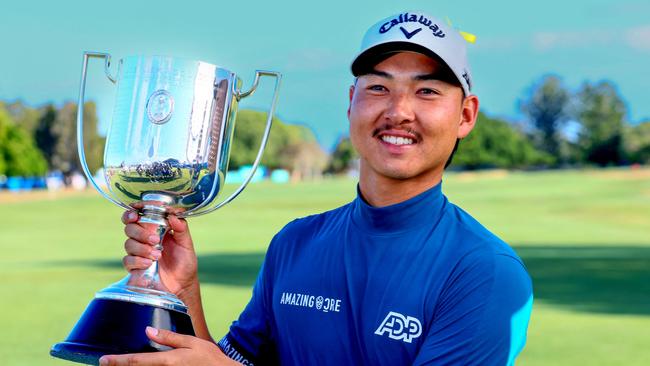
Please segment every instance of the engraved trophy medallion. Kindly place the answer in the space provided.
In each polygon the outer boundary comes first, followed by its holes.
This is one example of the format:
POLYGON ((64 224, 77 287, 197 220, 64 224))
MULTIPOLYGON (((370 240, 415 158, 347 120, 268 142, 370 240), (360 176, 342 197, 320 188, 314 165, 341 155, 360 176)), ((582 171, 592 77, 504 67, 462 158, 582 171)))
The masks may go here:
POLYGON ((157 124, 161 124, 167 122, 171 117, 173 110, 173 105, 174 101, 170 93, 164 89, 160 89, 152 94, 149 98, 147 104, 146 111, 147 109, 147 115, 150 121, 157 124))
MULTIPOLYGON (((133 56, 120 60, 116 78, 110 74, 110 55, 105 53, 85 52, 83 60, 77 119, 77 136, 80 162, 87 178, 103 197, 124 209, 137 211, 141 225, 152 226, 162 241, 168 230, 167 215, 172 214, 185 218, 209 213, 230 202, 241 193, 251 179, 261 159, 271 128, 281 77, 277 72, 257 71, 251 89, 241 91, 242 81, 230 71, 205 62, 158 56, 147 57, 133 56), (253 167, 244 181, 232 194, 220 202, 216 200, 225 182, 236 115, 239 100, 252 94, 257 89, 261 75, 275 77, 275 87, 262 139, 253 167), (83 109, 87 69, 89 58, 103 58, 106 77, 117 86, 113 117, 107 137, 104 158, 104 169, 108 190, 103 190, 94 179, 86 164, 83 141, 83 109)), ((98 292, 64 342, 55 344, 50 351, 51 356, 87 364, 97 364, 102 355, 161 351, 169 348, 150 341, 144 333, 147 325, 184 334, 195 335, 186 305, 165 287, 158 274, 158 262, 154 261, 148 269, 131 271, 124 279, 98 292)), ((162 250, 162 244, 157 244, 156 249, 162 250)))

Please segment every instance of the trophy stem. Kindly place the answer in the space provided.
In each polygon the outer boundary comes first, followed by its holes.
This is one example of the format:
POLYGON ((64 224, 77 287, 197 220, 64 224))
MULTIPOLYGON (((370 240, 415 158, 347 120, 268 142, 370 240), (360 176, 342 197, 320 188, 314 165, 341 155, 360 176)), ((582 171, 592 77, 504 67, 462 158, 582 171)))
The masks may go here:
MULTIPOLYGON (((153 205, 145 205, 142 216, 140 218, 139 222, 142 224, 155 225, 157 234, 159 237, 158 243, 154 245, 154 249, 161 251, 163 251, 163 245, 162 245, 164 237, 168 231, 169 227, 166 217, 166 212, 165 207, 153 205)), ((162 291, 166 291, 160 279, 158 261, 154 260, 150 266, 140 274, 143 280, 141 286, 162 291)))
MULTIPOLYGON (((120 281, 99 292, 95 296, 96 299, 105 299, 126 301, 144 305, 150 305, 171 310, 187 313, 187 307, 176 295, 170 292, 161 280, 159 272, 159 261, 153 261, 151 265, 146 269, 138 270, 133 270, 124 278, 120 281)), ((139 223, 148 226, 154 226, 155 231, 159 237, 159 241, 153 248, 162 251, 163 247, 162 242, 169 229, 169 227, 166 217, 167 214, 165 205, 146 203, 142 209, 139 223)), ((162 195, 155 195, 155 201, 165 203, 165 197, 162 195)), ((145 197, 145 201, 152 202, 152 196, 145 197)))

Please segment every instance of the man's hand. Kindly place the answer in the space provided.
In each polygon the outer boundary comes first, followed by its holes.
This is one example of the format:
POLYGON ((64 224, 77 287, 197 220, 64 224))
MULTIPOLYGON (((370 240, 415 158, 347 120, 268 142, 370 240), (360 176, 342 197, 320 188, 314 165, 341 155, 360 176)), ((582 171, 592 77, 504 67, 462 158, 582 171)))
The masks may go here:
POLYGON ((169 351, 135 354, 115 355, 108 355, 100 358, 100 366, 119 366, 123 365, 127 366, 184 365, 200 366, 229 365, 241 365, 223 354, 223 353, 214 343, 191 336, 183 335, 166 330, 159 330, 151 327, 147 327, 146 332, 147 336, 153 341, 159 344, 175 348, 169 351))
POLYGON ((139 216, 135 211, 129 210, 122 215, 122 221, 125 225, 124 231, 128 238, 124 244, 127 255, 123 259, 123 265, 130 273, 135 274, 139 271, 143 271, 150 267, 154 260, 158 260, 159 270, 161 281, 168 290, 179 297, 188 307, 188 312, 191 317, 195 333, 199 338, 211 341, 212 339, 209 332, 202 307, 197 271, 198 263, 188 225, 186 221, 172 214, 168 215, 167 219, 170 231, 164 236, 162 245, 164 253, 154 248, 160 239, 155 231, 156 225, 145 223, 139 223, 139 216))
POLYGON ((170 232, 163 239, 164 256, 160 251, 153 249, 159 240, 155 232, 155 225, 138 223, 139 218, 136 212, 127 210, 122 217, 122 221, 125 225, 124 231, 128 238, 125 242, 125 249, 128 255, 123 258, 124 267, 130 272, 148 269, 153 260, 159 260, 159 271, 162 282, 170 291, 180 297, 182 292, 190 288, 198 282, 197 275, 197 260, 187 223, 184 219, 180 219, 173 215, 168 216, 170 232))

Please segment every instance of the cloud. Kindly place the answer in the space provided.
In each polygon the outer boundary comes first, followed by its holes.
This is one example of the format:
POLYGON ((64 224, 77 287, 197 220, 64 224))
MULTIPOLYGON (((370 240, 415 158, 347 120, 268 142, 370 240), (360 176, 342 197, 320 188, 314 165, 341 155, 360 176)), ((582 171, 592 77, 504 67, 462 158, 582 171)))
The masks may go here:
POLYGON ((650 25, 643 25, 620 30, 588 30, 557 32, 537 32, 532 35, 532 44, 535 49, 542 52, 558 48, 594 47, 595 46, 605 47, 623 44, 634 49, 644 51, 650 51, 650 25))
POLYGON ((503 36, 479 38, 476 44, 476 49, 489 51, 510 50, 518 48, 529 43, 536 50, 540 52, 544 52, 555 49, 562 48, 597 47, 606 47, 620 45, 622 44, 630 48, 640 51, 650 51, 650 24, 623 29, 615 30, 614 29, 606 30, 599 29, 593 30, 584 30, 557 32, 536 32, 529 36, 522 35, 516 36, 503 36))
POLYGON ((643 51, 650 51, 650 25, 644 25, 628 29, 625 33, 624 38, 626 43, 632 48, 643 51))
POLYGON ((642 1, 622 2, 620 1, 612 3, 606 11, 611 16, 615 15, 618 16, 627 16, 639 14, 645 14, 650 13, 650 3, 646 1, 642 1))
POLYGON ((540 32, 533 34, 532 40, 532 44, 535 49, 541 51, 545 51, 556 48, 571 48, 583 46, 606 46, 615 43, 618 37, 615 32, 603 30, 594 30, 590 31, 579 31, 557 32, 540 32))
POLYGON ((470 49, 475 48, 479 50, 494 51, 508 50, 513 49, 523 43, 521 37, 481 37, 479 36, 475 45, 468 46, 470 49))

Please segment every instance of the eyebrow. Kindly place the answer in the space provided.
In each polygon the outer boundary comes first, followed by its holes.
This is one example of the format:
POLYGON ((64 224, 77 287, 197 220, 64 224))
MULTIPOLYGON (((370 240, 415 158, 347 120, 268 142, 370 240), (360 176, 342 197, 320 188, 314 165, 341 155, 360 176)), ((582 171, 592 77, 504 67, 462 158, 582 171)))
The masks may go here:
POLYGON ((423 75, 419 75, 414 78, 417 80, 432 80, 439 81, 450 84, 456 86, 460 86, 460 83, 456 77, 451 71, 447 70, 438 71, 433 73, 423 75))
MULTIPOLYGON (((454 76, 447 72, 435 72, 427 74, 417 75, 412 79, 414 80, 421 81, 436 80, 445 82, 449 82, 454 80, 454 76)), ((377 69, 372 69, 367 72, 366 75, 372 75, 382 77, 389 79, 393 79, 393 75, 383 71, 375 70, 377 69)))
POLYGON ((381 77, 384 77, 389 79, 393 79, 393 77, 391 74, 381 71, 375 69, 371 69, 365 74, 368 75, 373 75, 381 77))
POLYGON ((445 80, 447 76, 440 72, 434 72, 436 73, 425 74, 414 77, 415 80, 445 80))

